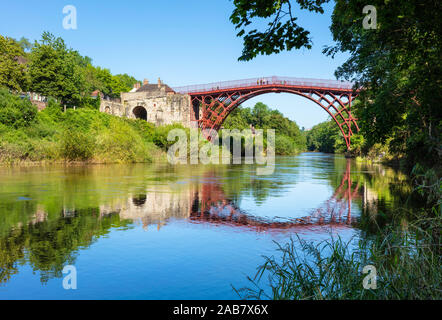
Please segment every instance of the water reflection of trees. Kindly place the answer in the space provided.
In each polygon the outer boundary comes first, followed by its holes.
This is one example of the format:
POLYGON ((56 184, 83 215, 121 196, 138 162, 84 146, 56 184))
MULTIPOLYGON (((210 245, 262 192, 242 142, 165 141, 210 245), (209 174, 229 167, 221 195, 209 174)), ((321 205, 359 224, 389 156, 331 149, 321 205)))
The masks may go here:
MULTIPOLYGON (((273 176, 255 176, 255 166, 212 166, 176 167, 164 166, 152 167, 140 166, 118 167, 118 171, 113 167, 73 168, 47 172, 26 175, 25 184, 16 179, 17 175, 12 172, 9 182, 7 177, 0 191, 4 194, 20 194, 27 200, 17 201, 16 197, 3 198, 0 204, 0 282, 6 282, 16 273, 21 263, 28 263, 35 270, 39 270, 43 283, 52 277, 60 277, 64 265, 73 263, 79 250, 88 246, 115 227, 128 227, 134 222, 140 222, 144 228, 156 224, 158 230, 172 218, 187 219, 194 223, 210 223, 255 230, 294 231, 319 225, 325 225, 337 228, 355 224, 369 228, 369 220, 378 219, 378 211, 386 212, 406 200, 411 189, 405 176, 391 169, 349 161, 344 158, 335 157, 333 162, 321 160, 319 156, 317 161, 310 159, 314 177, 327 180, 335 192, 329 199, 314 211, 306 213, 305 217, 283 221, 259 218, 241 210, 241 199, 246 196, 253 198, 257 203, 261 203, 284 192, 287 188, 296 184, 300 166, 291 159, 281 159, 273 176), (357 217, 351 215, 355 205, 363 214, 357 217)), ((389 214, 382 214, 380 218, 386 220, 389 214)))
POLYGON ((68 264, 74 264, 77 252, 81 249, 90 245, 103 235, 108 234, 111 228, 128 226, 130 221, 122 221, 118 215, 112 215, 100 216, 99 208, 90 208, 92 209, 76 210, 67 217, 61 213, 58 219, 46 219, 42 221, 28 223, 10 229, 8 233, 0 237, 0 283, 8 281, 13 274, 17 273, 17 264, 28 262, 35 272, 39 269, 41 281, 45 282, 54 277, 61 277, 63 267, 68 264))

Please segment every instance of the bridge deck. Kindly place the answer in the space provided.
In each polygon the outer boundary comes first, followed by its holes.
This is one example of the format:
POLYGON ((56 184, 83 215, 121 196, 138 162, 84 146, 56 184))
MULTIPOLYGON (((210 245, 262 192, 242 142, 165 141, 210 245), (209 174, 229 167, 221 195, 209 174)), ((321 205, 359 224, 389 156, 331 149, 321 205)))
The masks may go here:
POLYGON ((273 86, 277 85, 281 86, 319 88, 327 88, 333 90, 345 90, 352 91, 353 83, 345 81, 320 79, 297 78, 293 77, 281 77, 273 76, 271 77, 253 78, 240 80, 217 82, 207 84, 183 86, 172 88, 175 92, 183 94, 192 94, 225 90, 250 88, 260 86, 273 86))

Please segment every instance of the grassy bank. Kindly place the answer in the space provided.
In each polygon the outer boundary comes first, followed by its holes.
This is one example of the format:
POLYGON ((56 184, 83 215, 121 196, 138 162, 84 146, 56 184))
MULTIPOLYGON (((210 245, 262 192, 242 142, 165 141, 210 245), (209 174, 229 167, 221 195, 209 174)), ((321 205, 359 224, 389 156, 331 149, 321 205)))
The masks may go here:
MULTIPOLYGON (((7 90, 0 89, 0 164, 7 165, 35 165, 47 163, 67 163, 71 164, 96 163, 134 163, 158 161, 167 161, 166 154, 169 147, 174 143, 167 140, 169 131, 176 128, 184 129, 189 137, 189 130, 178 124, 156 127, 152 124, 145 121, 122 118, 99 112, 95 107, 72 109, 63 112, 61 106, 54 100, 49 100, 47 108, 39 112, 29 101, 11 93, 7 90)), ((285 136, 276 134, 276 154, 283 155, 298 153, 297 149, 289 148, 293 142, 285 136)), ((203 138, 199 143, 200 147, 208 142, 203 138)), ((242 154, 245 148, 243 140, 242 147, 242 154)))
POLYGON ((167 137, 168 128, 156 128, 152 125, 144 121, 119 118, 102 113, 97 110, 85 108, 75 110, 69 109, 64 113, 59 105, 54 101, 49 101, 48 107, 39 113, 27 99, 22 99, 9 93, 5 90, 0 90, 0 163, 4 164, 58 162, 119 163, 142 162, 152 162, 155 158, 164 159, 164 143, 167 137))

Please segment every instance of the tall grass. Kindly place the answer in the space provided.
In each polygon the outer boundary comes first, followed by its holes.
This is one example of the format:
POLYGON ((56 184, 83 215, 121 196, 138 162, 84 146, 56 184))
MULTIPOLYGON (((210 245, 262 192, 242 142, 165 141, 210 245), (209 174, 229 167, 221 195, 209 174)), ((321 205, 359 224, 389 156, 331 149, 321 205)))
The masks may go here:
POLYGON ((408 224, 402 223, 379 230, 378 234, 372 237, 368 236, 358 241, 344 241, 339 237, 317 243, 304 241, 298 237, 283 245, 277 244, 280 256, 265 257, 265 262, 260 266, 254 278, 249 278, 252 286, 236 290, 242 299, 274 299, 278 300, 309 299, 317 300, 328 299, 442 299, 441 236, 441 215, 430 218, 420 218, 408 224), (363 280, 366 275, 362 271, 365 265, 374 265, 377 271, 377 289, 364 289, 363 280), (268 278, 266 289, 262 289, 264 277, 268 278))

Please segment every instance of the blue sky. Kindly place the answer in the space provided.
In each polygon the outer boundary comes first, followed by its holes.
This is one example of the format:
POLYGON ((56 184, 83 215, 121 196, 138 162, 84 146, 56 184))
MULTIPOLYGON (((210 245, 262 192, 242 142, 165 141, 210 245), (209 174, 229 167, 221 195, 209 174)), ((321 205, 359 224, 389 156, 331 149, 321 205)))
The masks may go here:
MULTIPOLYGON (((39 39, 43 31, 48 31, 63 38, 69 46, 92 58, 95 65, 108 68, 114 73, 127 73, 141 80, 147 78, 153 82, 159 77, 172 87, 176 86, 268 76, 286 76, 314 78, 334 79, 334 70, 347 59, 345 55, 340 55, 332 59, 322 54, 323 46, 332 44, 332 37, 329 29, 333 4, 326 5, 326 12, 322 15, 296 10, 299 24, 311 32, 313 39, 313 50, 304 49, 268 56, 260 56, 249 62, 237 62, 242 50, 242 40, 236 37, 236 31, 228 19, 234 7, 231 0, 213 0, 115 1, 58 0, 40 1, 23 0, 3 2, 0 12, 0 34, 16 38, 25 37, 32 40, 39 39), (62 24, 64 16, 62 10, 65 5, 74 5, 77 9, 78 30, 64 30, 62 24)), ((318 106, 304 98, 288 94, 266 94, 245 102, 245 106, 253 106, 256 102, 261 101, 279 110, 286 116, 307 128, 327 119, 327 113, 318 106)))

